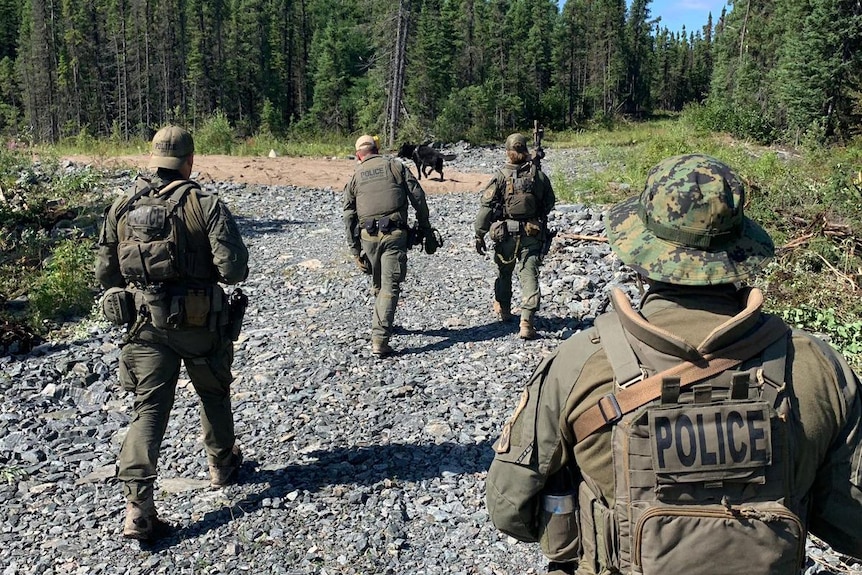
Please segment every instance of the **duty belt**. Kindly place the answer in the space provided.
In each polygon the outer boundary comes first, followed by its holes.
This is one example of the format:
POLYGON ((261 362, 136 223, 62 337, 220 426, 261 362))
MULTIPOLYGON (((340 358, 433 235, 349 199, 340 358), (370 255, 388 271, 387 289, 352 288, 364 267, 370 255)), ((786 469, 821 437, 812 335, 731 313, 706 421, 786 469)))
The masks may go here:
POLYGON ((375 236, 379 233, 388 234, 397 229, 407 229, 408 226, 403 222, 394 220, 389 216, 385 216, 379 219, 371 219, 364 221, 362 226, 369 235, 375 236))

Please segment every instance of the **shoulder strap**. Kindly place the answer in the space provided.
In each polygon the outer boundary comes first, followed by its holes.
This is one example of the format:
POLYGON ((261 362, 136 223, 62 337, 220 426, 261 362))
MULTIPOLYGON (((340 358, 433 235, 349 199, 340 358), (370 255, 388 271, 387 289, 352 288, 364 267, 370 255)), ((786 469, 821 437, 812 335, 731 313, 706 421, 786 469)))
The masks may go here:
POLYGON ((600 337, 604 351, 613 370, 616 382, 619 386, 624 387, 644 377, 644 372, 637 357, 630 344, 617 312, 603 314, 596 318, 595 325, 600 337))
POLYGON ((149 180, 144 180, 147 184, 146 186, 134 194, 117 212, 116 216, 118 219, 124 214, 131 209, 134 203, 140 198, 155 190, 155 196, 164 196, 175 190, 184 184, 191 184, 195 187, 200 187, 196 182, 189 180, 183 180, 182 179, 172 181, 160 189, 155 188, 149 180))
POLYGON ((679 376, 681 389, 732 368, 757 355, 772 343, 788 334, 789 328, 778 316, 770 316, 765 323, 752 334, 716 352, 704 355, 698 363, 685 361, 669 369, 634 384, 615 393, 610 393, 602 397, 591 407, 575 420, 573 426, 576 442, 580 441, 607 425, 619 421, 623 416, 660 397, 663 378, 670 376, 679 376))
MULTIPOLYGON (((166 196, 179 189, 180 187, 188 184, 191 187, 199 188, 200 186, 195 182, 191 180, 178 179, 170 182, 156 192, 156 196, 166 196)), ((179 194, 180 196, 183 194, 179 194)))
POLYGON ((118 221, 124 213, 130 210, 137 200, 155 189, 150 181, 143 178, 139 178, 147 184, 128 199, 129 200, 117 210, 116 217, 118 221))

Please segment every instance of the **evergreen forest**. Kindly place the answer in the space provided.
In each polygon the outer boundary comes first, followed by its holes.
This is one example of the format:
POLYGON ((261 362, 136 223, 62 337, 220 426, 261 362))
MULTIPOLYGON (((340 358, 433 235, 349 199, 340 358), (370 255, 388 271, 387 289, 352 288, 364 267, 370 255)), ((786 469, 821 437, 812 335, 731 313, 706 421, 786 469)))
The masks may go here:
POLYGON ((397 137, 484 140, 539 121, 554 130, 575 130, 624 118, 643 118, 696 105, 706 127, 763 142, 845 141, 856 135, 862 124, 862 4, 857 0, 735 0, 696 30, 669 31, 650 11, 650 0, 568 0, 561 5, 551 0, 0 0, 0 132, 36 143, 52 143, 84 133, 97 138, 146 138, 167 121, 194 127, 211 116, 224 116, 240 137, 261 133, 322 137, 370 131, 383 134, 391 146, 397 137))

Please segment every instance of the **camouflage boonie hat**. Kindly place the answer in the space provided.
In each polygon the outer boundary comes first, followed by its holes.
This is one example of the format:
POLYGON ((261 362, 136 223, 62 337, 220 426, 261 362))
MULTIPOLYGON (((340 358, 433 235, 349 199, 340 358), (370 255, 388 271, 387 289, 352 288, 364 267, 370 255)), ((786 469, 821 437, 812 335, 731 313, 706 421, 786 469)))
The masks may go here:
POLYGON ((507 150, 526 151, 527 149, 527 141, 525 136, 519 133, 513 133, 507 137, 505 145, 507 150))
POLYGON ((749 278, 774 256, 774 244, 765 230, 744 215, 745 189, 743 184, 727 165, 710 156, 693 154, 673 157, 662 161, 649 172, 645 188, 640 197, 629 198, 609 209, 608 232, 611 247, 624 263, 650 279, 676 284, 693 286, 731 283, 749 278))
POLYGON ((149 169, 162 168, 173 170, 179 170, 185 162, 187 157, 194 153, 194 145, 192 136, 186 129, 170 125, 159 130, 153 138, 151 157, 148 165, 149 169))

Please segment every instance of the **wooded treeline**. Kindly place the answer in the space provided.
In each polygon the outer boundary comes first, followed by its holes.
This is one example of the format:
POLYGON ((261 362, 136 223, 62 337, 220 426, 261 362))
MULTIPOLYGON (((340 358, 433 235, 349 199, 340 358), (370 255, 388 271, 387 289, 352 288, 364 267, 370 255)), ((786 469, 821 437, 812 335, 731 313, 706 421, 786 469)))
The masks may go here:
POLYGON ((385 134, 390 143, 398 136, 483 140, 539 121, 561 130, 621 116, 643 117, 659 110, 679 110, 689 103, 703 103, 700 116, 711 127, 761 139, 852 136, 862 121, 862 5, 859 0, 741 0, 697 31, 669 32, 650 13, 649 0, 567 0, 561 10, 553 0, 0 0, 0 131, 45 143, 82 133, 125 139, 144 136, 169 121, 193 127, 216 114, 224 114, 241 136, 262 132, 314 135, 368 131, 385 134))

